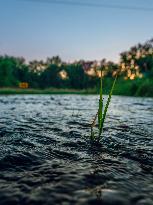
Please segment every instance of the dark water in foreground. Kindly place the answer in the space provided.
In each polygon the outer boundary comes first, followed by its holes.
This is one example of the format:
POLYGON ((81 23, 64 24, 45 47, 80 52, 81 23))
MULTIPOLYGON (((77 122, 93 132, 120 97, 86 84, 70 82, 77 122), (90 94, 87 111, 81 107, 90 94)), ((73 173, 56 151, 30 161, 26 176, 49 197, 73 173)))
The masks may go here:
POLYGON ((23 95, 21 96, 0 96, 0 205, 24 205, 43 204, 52 205, 54 204, 71 205, 99 204, 108 205, 112 204, 119 205, 148 205, 153 204, 153 99, 149 98, 113 97, 105 126, 105 130, 102 145, 98 147, 91 146, 87 139, 90 133, 89 124, 96 112, 98 96, 60 95, 45 96, 41 95, 29 96, 23 95))

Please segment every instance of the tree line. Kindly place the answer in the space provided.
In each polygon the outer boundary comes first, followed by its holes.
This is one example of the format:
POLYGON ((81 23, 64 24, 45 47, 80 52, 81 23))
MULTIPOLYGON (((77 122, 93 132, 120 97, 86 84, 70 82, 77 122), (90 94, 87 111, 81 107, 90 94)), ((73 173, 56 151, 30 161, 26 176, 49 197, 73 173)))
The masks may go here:
POLYGON ((66 88, 81 89, 92 88, 98 86, 99 79, 100 69, 102 69, 102 75, 106 78, 113 78, 114 75, 118 74, 122 79, 127 80, 133 80, 141 78, 147 78, 151 79, 153 76, 153 39, 148 41, 143 44, 139 44, 131 48, 127 51, 120 54, 120 60, 119 64, 108 61, 104 59, 100 61, 87 61, 81 60, 70 63, 63 62, 59 56, 55 56, 51 58, 48 58, 44 61, 40 60, 40 61, 35 60, 27 63, 23 57, 15 57, 6 55, 0 56, 0 87, 18 87, 20 82, 27 82, 31 88, 41 88, 43 89, 52 87, 61 88, 66 88))

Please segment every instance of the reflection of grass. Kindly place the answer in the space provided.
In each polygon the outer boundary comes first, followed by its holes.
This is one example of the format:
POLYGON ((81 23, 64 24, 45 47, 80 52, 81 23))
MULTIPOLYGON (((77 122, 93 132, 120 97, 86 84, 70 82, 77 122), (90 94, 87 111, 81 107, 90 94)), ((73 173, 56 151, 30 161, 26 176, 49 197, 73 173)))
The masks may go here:
POLYGON ((95 117, 91 126, 91 140, 92 142, 95 141, 99 143, 99 141, 100 141, 103 130, 104 124, 106 117, 106 116, 108 109, 111 99, 114 88, 116 82, 117 76, 116 76, 110 91, 105 107, 104 108, 103 99, 103 95, 102 78, 102 70, 101 72, 100 88, 100 92, 99 105, 98 111, 95 117), (98 129, 99 133, 97 138, 97 136, 95 136, 93 129, 95 127, 97 116, 98 118, 98 129))

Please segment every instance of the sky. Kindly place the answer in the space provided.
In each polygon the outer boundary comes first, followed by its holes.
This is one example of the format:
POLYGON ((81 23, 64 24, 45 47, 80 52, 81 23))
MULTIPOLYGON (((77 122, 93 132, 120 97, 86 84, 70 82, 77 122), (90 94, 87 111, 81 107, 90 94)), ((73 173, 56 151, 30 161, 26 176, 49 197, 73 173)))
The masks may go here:
POLYGON ((65 61, 70 61, 82 59, 87 60, 99 60, 105 58, 108 60, 118 62, 120 53, 127 50, 132 46, 138 43, 143 43, 153 37, 153 0, 74 0, 67 0, 73 2, 116 5, 137 7, 152 8, 150 11, 117 9, 89 6, 82 6, 62 4, 54 4, 50 2, 53 0, 0 0, 0 55, 4 55, 4 54, 16 56, 22 56, 29 61, 35 59, 39 60, 58 55, 65 61))

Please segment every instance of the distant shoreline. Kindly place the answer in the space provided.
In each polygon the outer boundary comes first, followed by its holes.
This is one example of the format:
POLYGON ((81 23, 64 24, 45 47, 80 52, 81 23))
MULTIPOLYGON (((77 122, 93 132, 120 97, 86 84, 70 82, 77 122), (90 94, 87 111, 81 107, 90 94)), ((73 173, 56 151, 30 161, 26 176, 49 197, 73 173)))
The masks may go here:
MULTIPOLYGON (((34 89, 30 88, 26 89, 16 88, 0 88, 0 96, 7 95, 24 95, 35 94, 33 95, 39 94, 43 95, 48 94, 46 95, 56 94, 60 94, 62 95, 67 94, 90 95, 98 95, 99 93, 97 89, 96 88, 92 89, 84 89, 80 90, 74 89, 65 89, 57 88, 39 89, 34 89)), ((152 93, 149 93, 149 95, 138 95, 140 94, 133 95, 127 92, 123 92, 119 90, 114 90, 113 95, 125 96, 138 97, 153 97, 152 93)), ((107 95, 109 93, 106 89, 103 93, 103 94, 107 95)))
POLYGON ((27 89, 13 88, 0 88, 0 95, 22 94, 97 94, 99 93, 95 90, 97 89, 84 89, 80 90, 70 89, 59 89, 55 88, 45 89, 29 89, 31 88, 27 89))

